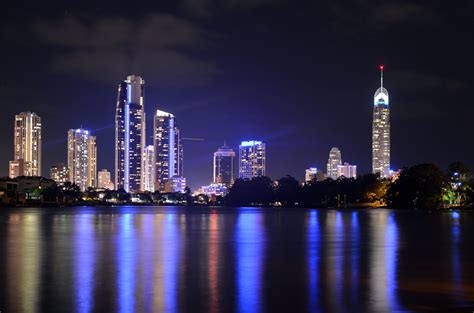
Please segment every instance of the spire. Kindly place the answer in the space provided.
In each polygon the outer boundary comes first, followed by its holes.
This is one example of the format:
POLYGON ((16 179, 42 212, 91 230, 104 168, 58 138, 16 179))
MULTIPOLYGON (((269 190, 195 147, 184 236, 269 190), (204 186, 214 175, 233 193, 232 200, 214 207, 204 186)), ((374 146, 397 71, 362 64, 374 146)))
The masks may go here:
POLYGON ((383 75, 384 65, 380 65, 381 79, 381 88, 383 88, 383 75))

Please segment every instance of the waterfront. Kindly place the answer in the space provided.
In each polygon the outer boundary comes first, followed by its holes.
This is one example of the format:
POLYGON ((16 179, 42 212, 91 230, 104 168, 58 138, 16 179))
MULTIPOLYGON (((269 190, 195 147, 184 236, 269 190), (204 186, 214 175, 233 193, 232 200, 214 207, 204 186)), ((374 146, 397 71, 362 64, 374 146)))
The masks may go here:
POLYGON ((323 312, 472 311, 474 303, 474 212, 412 212, 380 209, 368 210, 343 210, 231 208, 137 207, 75 208, 26 208, 4 209, 0 210, 0 312, 323 312))

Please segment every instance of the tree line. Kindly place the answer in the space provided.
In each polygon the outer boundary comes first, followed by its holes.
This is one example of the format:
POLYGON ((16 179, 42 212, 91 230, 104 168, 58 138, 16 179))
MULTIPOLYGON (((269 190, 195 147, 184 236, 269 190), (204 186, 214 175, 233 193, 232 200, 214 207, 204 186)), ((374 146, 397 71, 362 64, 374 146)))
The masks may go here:
POLYGON ((308 183, 301 184, 294 178, 288 175, 273 182, 269 177, 257 177, 249 180, 237 179, 225 199, 225 204, 235 206, 260 206, 279 205, 287 207, 388 207, 400 209, 413 209, 428 210, 453 207, 473 207, 474 199, 474 178, 470 169, 460 161, 450 164, 446 172, 433 164, 422 164, 403 168, 398 175, 390 179, 381 179, 377 174, 370 174, 362 175, 356 178, 346 178, 342 177, 336 180, 328 179, 321 181, 314 180, 308 183))

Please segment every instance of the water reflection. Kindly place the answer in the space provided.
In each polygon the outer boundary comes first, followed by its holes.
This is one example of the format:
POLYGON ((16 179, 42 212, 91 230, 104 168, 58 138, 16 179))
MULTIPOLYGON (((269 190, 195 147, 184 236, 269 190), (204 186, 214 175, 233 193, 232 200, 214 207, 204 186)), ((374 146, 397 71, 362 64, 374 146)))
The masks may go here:
POLYGON ((95 249, 94 224, 93 215, 80 215, 75 220, 76 224, 74 234, 74 239, 76 254, 74 267, 75 285, 74 289, 76 294, 76 312, 81 313, 92 312, 93 302, 94 281, 93 273, 95 266, 95 249))
POLYGON ((261 312, 262 282, 262 269, 264 261, 263 248, 264 237, 263 224, 263 217, 261 214, 249 213, 240 213, 237 219, 236 232, 236 254, 238 295, 237 312, 261 312))
POLYGON ((116 247, 117 251, 116 258, 118 274, 118 279, 117 284, 118 290, 119 312, 127 313, 128 312, 134 312, 135 306, 135 299, 134 295, 135 287, 135 255, 136 257, 135 248, 135 232, 133 223, 134 221, 134 215, 129 213, 120 216, 118 223, 118 233, 116 247))
POLYGON ((374 312, 392 312, 398 308, 396 294, 396 273, 398 241, 398 236, 397 225, 392 214, 388 211, 381 211, 370 215, 370 229, 371 241, 370 245, 371 249, 370 254, 370 290, 371 310, 374 312))
POLYGON ((318 274, 320 258, 319 254, 320 248, 320 234, 318 217, 318 213, 316 210, 312 210, 309 215, 307 222, 307 263, 309 282, 308 290, 309 306, 311 312, 318 312, 319 289, 318 284, 318 274))
POLYGON ((474 258, 474 231, 472 227, 474 216, 470 213, 409 214, 384 210, 369 210, 365 211, 241 209, 189 211, 168 208, 156 211, 139 208, 113 209, 99 214, 77 208, 75 212, 32 213, 26 212, 0 213, 0 311, 5 312, 250 312, 270 311, 275 312, 374 312, 411 311, 441 307, 449 311, 474 306, 474 269, 470 263, 474 258))
POLYGON ((8 284, 6 289, 10 299, 15 299, 10 304, 9 312, 39 312, 39 299, 41 272, 43 244, 38 238, 42 237, 41 226, 41 219, 39 215, 33 214, 13 214, 9 216, 8 233, 7 233, 9 241, 7 248, 7 274, 8 284))

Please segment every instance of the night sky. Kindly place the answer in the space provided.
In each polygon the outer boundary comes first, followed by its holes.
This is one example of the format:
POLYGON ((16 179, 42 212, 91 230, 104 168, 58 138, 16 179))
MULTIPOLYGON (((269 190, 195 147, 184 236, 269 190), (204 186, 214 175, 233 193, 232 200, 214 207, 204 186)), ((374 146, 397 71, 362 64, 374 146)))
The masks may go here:
POLYGON ((385 64, 385 85, 390 95, 392 133, 392 169, 432 161, 445 168, 450 162, 460 160, 474 167, 473 123, 474 105, 472 98, 474 70, 474 1, 356 1, 182 0, 150 5, 135 2, 75 1, 68 5, 37 1, 30 3, 15 1, 2 4, 1 16, 0 101, 0 177, 8 174, 8 162, 13 156, 13 115, 23 111, 35 111, 43 120, 43 175, 48 177, 51 164, 66 161, 67 129, 83 126, 97 136, 98 152, 98 169, 114 170, 114 118, 118 83, 130 74, 141 75, 146 81, 145 100, 148 144, 152 144, 152 117, 155 110, 160 109, 175 114, 183 136, 205 139, 201 141, 184 141, 184 173, 192 190, 212 180, 212 153, 225 141, 236 150, 241 140, 264 140, 267 144, 267 174, 274 179, 289 174, 303 180, 305 167, 314 166, 325 169, 330 147, 341 148, 343 160, 359 166, 359 174, 371 171, 371 132, 373 95, 379 84, 378 64, 385 64))

